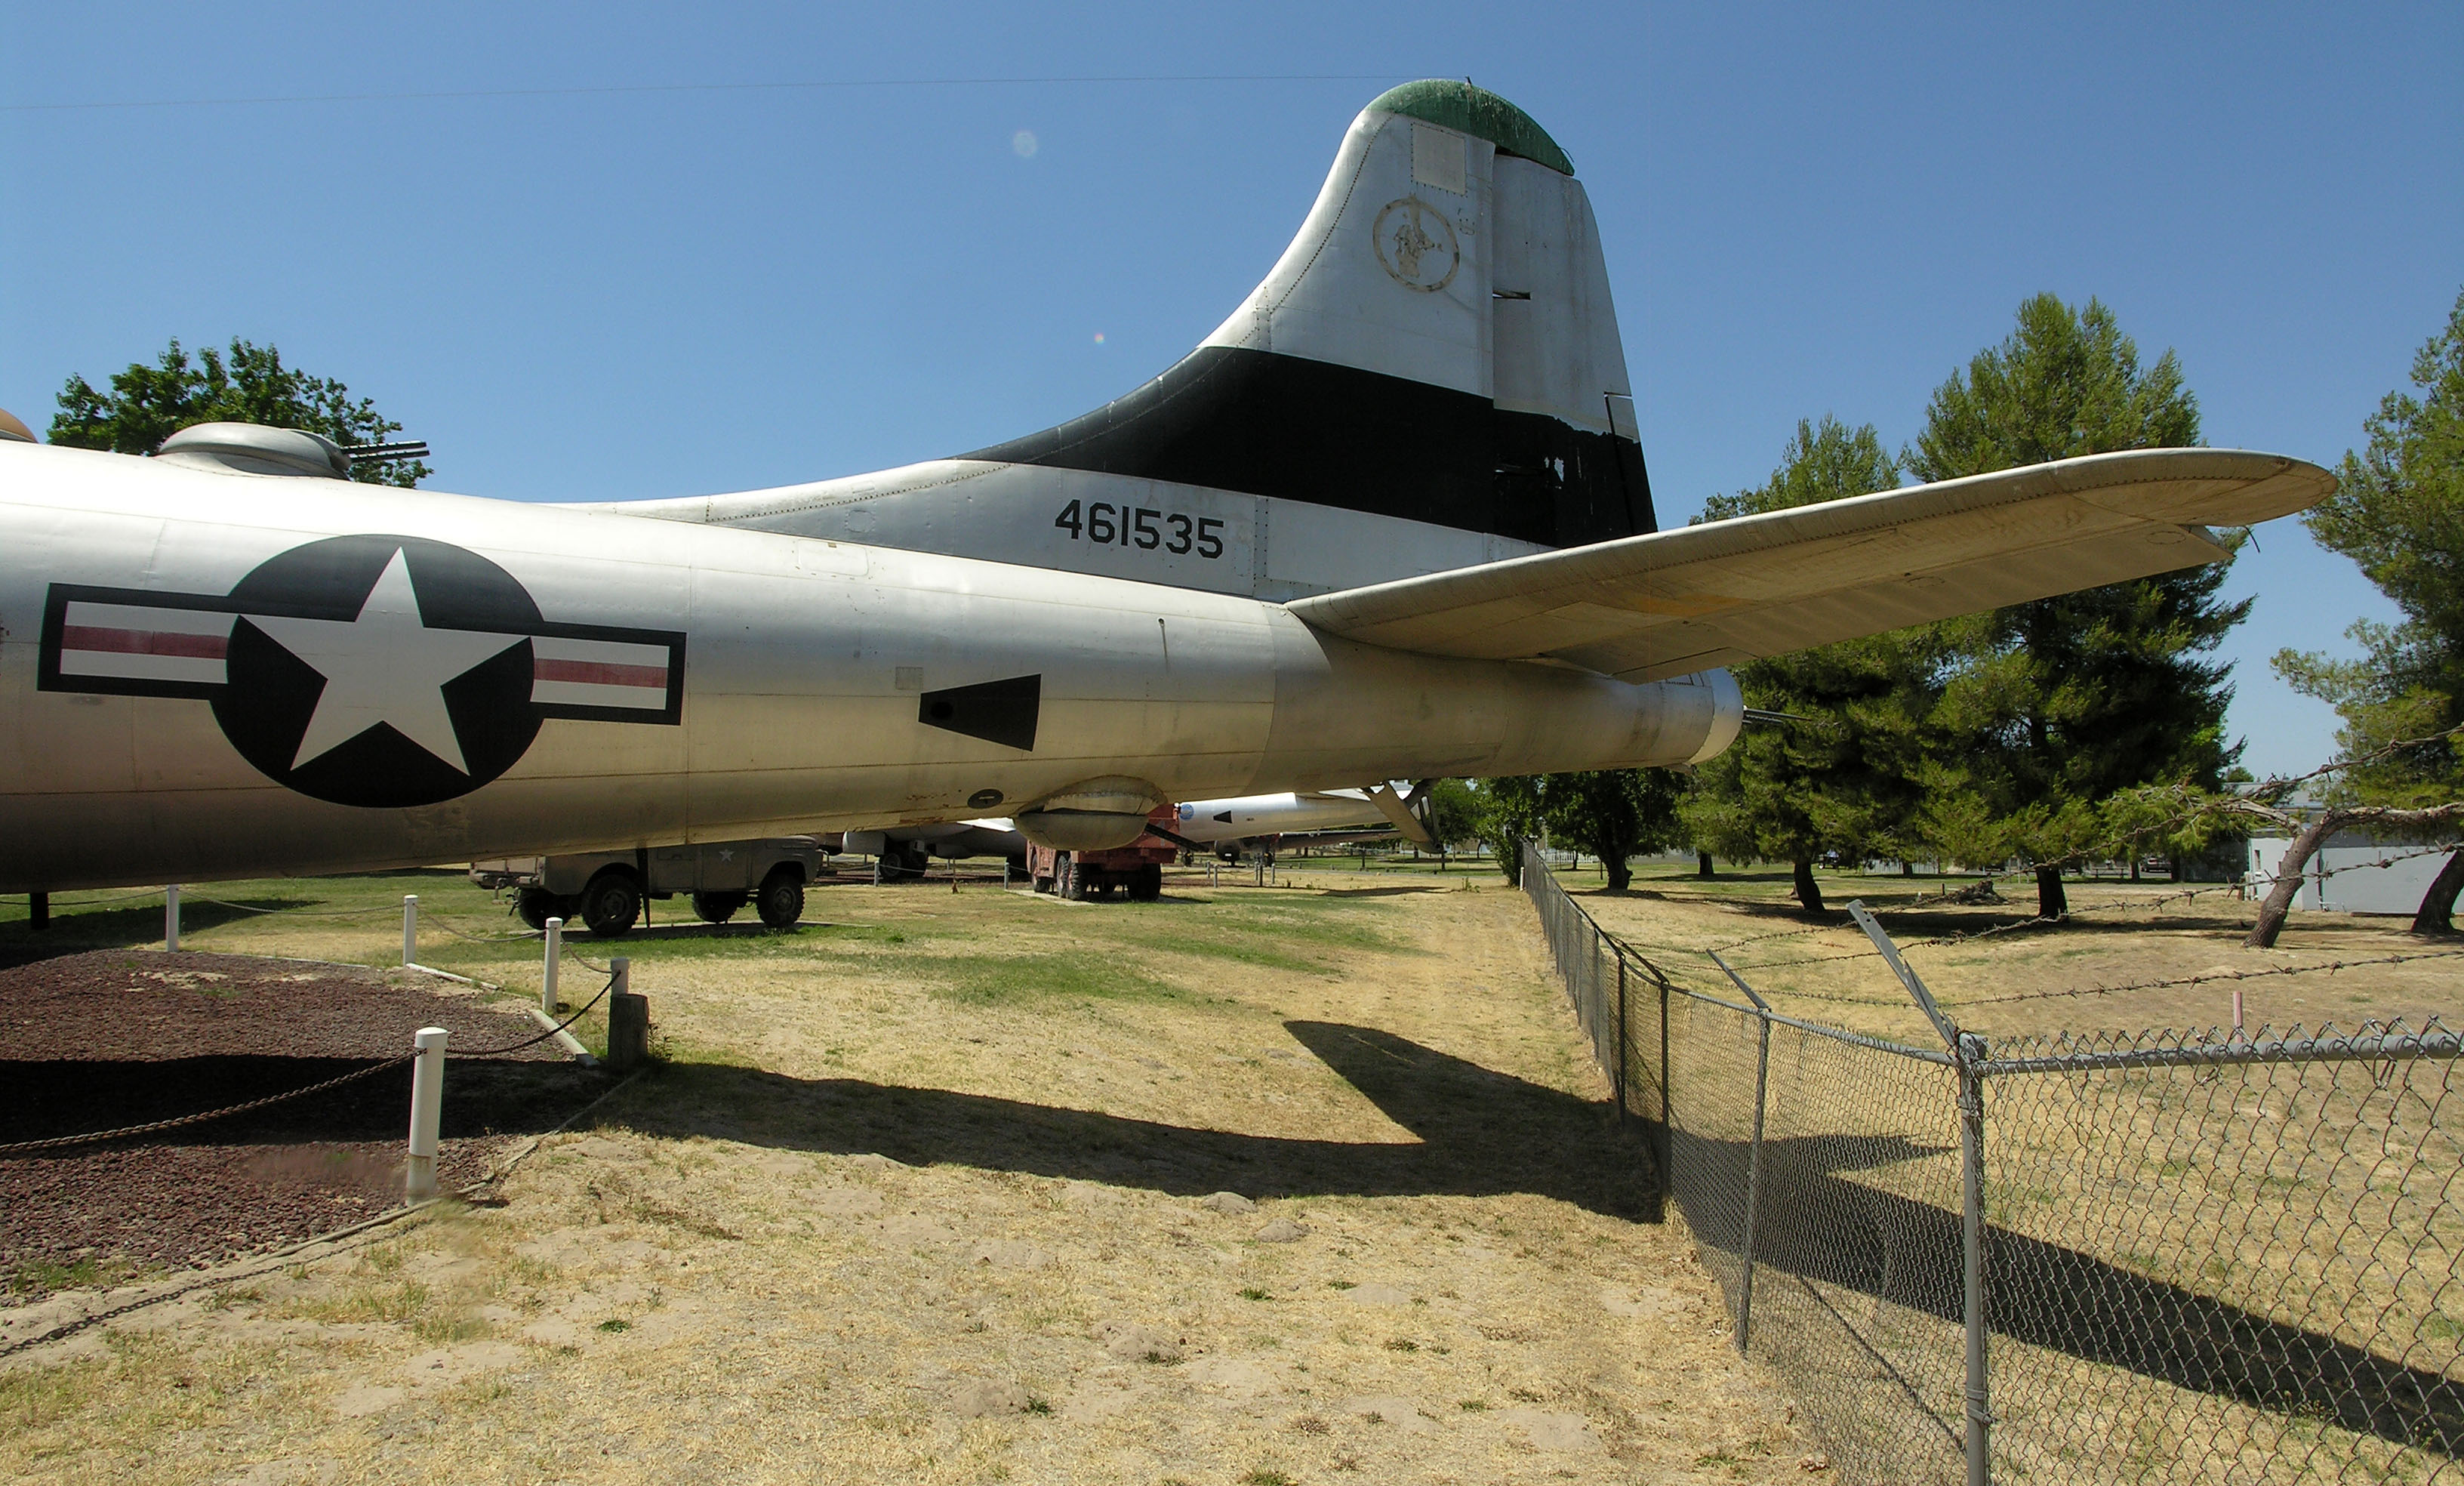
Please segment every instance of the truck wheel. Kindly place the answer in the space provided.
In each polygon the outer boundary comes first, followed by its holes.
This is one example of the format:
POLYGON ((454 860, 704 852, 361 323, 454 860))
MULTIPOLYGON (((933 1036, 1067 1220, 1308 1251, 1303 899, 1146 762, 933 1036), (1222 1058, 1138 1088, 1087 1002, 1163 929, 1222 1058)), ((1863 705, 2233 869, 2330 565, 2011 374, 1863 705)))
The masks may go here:
POLYGON ((549 919, 566 916, 565 899, 542 888, 528 885, 517 890, 515 898, 515 910, 519 920, 532 929, 543 931, 549 919))
POLYGON ((581 900, 582 917, 595 937, 613 938, 627 933, 639 918, 642 906, 642 891, 632 872, 620 868, 605 868, 585 888, 581 900))
POLYGON ((1064 858, 1059 868, 1059 896, 1067 900, 1083 901, 1087 896, 1085 871, 1072 856, 1064 858))
POLYGON ((771 929, 788 929, 800 920, 804 904, 804 888, 801 879, 791 871, 781 869, 772 873, 763 882, 758 894, 757 910, 760 920, 771 929))
POLYGON ((705 921, 714 924, 724 924, 745 906, 749 896, 741 892, 696 892, 692 897, 693 905, 697 916, 705 921))
POLYGON ((1129 897, 1134 900, 1151 901, 1159 898, 1162 883, 1162 870, 1159 864, 1149 863, 1138 868, 1129 886, 1129 897))

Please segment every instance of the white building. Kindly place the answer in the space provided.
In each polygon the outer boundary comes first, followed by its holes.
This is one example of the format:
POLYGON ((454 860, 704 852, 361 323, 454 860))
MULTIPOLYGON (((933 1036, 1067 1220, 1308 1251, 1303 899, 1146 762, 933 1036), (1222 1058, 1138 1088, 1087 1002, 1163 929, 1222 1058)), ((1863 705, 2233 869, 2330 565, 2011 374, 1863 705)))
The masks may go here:
MULTIPOLYGON (((2360 831, 2335 833, 2306 866, 2292 906, 2299 909, 2409 916, 2416 911, 2452 848, 2418 842, 2382 842, 2360 831)), ((2248 894, 2254 899, 2265 897, 2277 882, 2279 869, 2293 843, 2288 838, 2253 838, 2248 845, 2248 894)))

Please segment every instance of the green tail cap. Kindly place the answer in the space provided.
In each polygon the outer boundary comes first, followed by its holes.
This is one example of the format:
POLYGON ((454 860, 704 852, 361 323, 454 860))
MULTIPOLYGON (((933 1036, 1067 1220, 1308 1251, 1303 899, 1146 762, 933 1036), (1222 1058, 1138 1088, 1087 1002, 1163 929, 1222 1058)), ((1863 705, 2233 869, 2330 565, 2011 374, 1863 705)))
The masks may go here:
POLYGON ((1520 108, 1499 96, 1462 80, 1426 79, 1399 85, 1375 99, 1369 108, 1416 118, 1462 131, 1491 143, 1502 153, 1527 159, 1571 177, 1574 170, 1567 155, 1543 128, 1520 108))

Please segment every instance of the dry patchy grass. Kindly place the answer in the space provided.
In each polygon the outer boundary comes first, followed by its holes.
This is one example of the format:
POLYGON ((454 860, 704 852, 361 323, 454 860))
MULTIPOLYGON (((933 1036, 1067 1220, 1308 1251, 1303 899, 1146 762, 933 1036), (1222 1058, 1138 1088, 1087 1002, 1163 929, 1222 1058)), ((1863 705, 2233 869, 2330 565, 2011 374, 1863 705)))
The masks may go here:
MULTIPOLYGON (((1650 1197, 1551 977, 1526 903, 1492 875, 1373 891, 1175 888, 1159 904, 1069 905, 978 887, 824 888, 799 934, 658 928, 625 943, 671 1061, 601 1108, 596 1128, 552 1139, 510 1179, 504 1206, 463 1210, 353 1251, 97 1327, 0 1369, 0 1475, 29 1480, 1160 1481, 1797 1479, 1804 1447, 1769 1378, 1733 1358, 1716 1291, 1672 1228, 1646 1221, 1650 1197)), ((234 916, 190 929, 194 947, 382 963, 393 926, 374 913, 356 920, 234 916)), ((338 886, 341 906, 381 907, 406 890, 466 932, 502 932, 480 896, 434 875, 338 886)), ((536 995, 533 944, 438 938, 423 959, 536 995)))

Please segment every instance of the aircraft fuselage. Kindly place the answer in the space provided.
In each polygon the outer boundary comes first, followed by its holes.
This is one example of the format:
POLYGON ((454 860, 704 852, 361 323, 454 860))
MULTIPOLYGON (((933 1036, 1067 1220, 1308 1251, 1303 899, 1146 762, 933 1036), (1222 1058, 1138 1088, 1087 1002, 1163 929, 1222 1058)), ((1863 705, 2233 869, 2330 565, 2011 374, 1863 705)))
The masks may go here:
POLYGON ((1407 654, 1318 634, 1274 602, 1145 583, 785 536, 38 446, 0 444, 0 892, 342 871, 1012 811, 1092 780, 1130 780, 1164 801, 1265 792, 1375 778, 1482 775, 1685 762, 1726 746, 1736 700, 1726 674, 1639 686, 1565 668, 1407 654))

